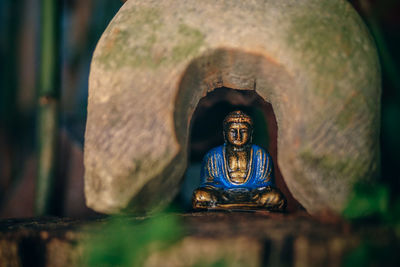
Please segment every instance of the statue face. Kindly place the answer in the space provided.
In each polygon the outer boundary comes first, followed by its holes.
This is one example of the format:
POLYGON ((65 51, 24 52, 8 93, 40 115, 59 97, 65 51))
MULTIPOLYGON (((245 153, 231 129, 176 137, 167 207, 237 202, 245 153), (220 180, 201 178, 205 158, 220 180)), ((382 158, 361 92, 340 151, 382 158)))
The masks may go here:
POLYGON ((251 133, 249 127, 246 123, 231 123, 228 128, 226 134, 225 132, 226 137, 226 141, 235 146, 241 146, 245 145, 250 141, 251 137, 251 133))

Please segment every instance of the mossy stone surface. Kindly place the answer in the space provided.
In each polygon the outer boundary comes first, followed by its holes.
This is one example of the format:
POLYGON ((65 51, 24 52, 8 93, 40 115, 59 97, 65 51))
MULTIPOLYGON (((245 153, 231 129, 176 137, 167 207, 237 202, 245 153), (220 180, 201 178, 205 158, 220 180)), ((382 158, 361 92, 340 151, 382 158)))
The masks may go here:
POLYGON ((266 101, 272 104, 276 117, 278 128, 278 164, 287 185, 294 197, 311 213, 326 211, 341 212, 354 183, 375 178, 379 170, 380 68, 374 43, 361 19, 348 2, 341 0, 255 0, 251 1, 231 0, 176 1, 158 0, 128 0, 102 35, 94 54, 90 72, 88 114, 85 147, 85 192, 88 206, 99 212, 110 213, 144 211, 152 211, 168 203, 177 193, 187 162, 187 149, 190 121, 199 100, 209 92, 222 86, 238 90, 254 90, 266 101))

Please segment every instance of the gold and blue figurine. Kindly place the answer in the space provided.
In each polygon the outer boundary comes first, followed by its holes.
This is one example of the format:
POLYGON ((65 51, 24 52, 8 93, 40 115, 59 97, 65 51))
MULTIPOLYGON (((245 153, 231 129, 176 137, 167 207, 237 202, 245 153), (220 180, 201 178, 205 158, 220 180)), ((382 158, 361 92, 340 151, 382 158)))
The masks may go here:
POLYGON ((241 111, 233 111, 226 116, 223 123, 224 144, 210 150, 205 156, 203 160, 201 172, 201 186, 194 191, 192 199, 192 205, 194 209, 264 209, 274 211, 284 211, 286 207, 286 200, 282 193, 275 187, 273 173, 273 163, 271 157, 266 150, 256 145, 252 144, 253 124, 251 117, 241 111))

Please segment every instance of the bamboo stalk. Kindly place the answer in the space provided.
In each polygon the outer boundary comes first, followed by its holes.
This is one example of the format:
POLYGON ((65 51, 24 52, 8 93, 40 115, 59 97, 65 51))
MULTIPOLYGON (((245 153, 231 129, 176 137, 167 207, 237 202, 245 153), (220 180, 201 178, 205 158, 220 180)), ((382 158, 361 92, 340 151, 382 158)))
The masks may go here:
POLYGON ((60 26, 60 5, 58 0, 41 0, 41 53, 40 58, 41 60, 38 93, 37 128, 38 162, 38 173, 36 186, 35 213, 38 216, 49 214, 52 212, 55 179, 57 147, 57 141, 59 125, 59 107, 60 85, 60 26))
MULTIPOLYGON (((388 47, 382 28, 379 24, 378 13, 377 15, 376 9, 373 9, 369 1, 364 0, 360 0, 361 9, 365 15, 365 20, 368 25, 372 35, 374 38, 381 60, 382 65, 390 81, 396 89, 400 89, 400 79, 398 79, 400 72, 399 66, 392 56, 388 47)), ((385 8, 391 8, 390 7, 385 8)))
POLYGON ((2 63, 0 67, 0 133, 4 139, 3 147, 0 148, 0 152, 5 154, 0 156, 1 160, 0 167, 5 166, 0 172, 1 179, 0 192, 0 203, 5 197, 10 185, 17 181, 21 173, 20 163, 21 156, 19 144, 20 138, 18 130, 21 125, 21 115, 17 103, 17 98, 20 87, 18 81, 18 66, 19 59, 17 42, 19 42, 21 27, 21 14, 22 4, 17 1, 8 0, 0 2, 0 11, 4 11, 0 18, 0 45, 0 62, 2 63))

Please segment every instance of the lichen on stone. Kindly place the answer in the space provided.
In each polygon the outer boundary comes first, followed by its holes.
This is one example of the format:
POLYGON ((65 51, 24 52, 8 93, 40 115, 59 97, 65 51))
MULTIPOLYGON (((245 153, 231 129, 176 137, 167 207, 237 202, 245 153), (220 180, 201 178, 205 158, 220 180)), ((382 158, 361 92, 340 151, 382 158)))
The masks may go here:
POLYGON ((173 61, 179 61, 197 53, 199 49, 202 45, 204 41, 204 34, 199 30, 195 28, 189 26, 185 24, 180 24, 179 27, 178 32, 181 38, 181 42, 174 47, 173 48, 171 57, 173 61))
POLYGON ((196 55, 200 48, 204 42, 204 34, 199 30, 184 23, 180 23, 178 27, 173 31, 177 32, 171 36, 162 35, 168 26, 164 24, 162 20, 161 11, 156 8, 135 7, 130 9, 123 11, 116 22, 110 25, 111 28, 109 34, 105 36, 99 46, 105 47, 100 54, 94 58, 109 68, 120 68, 125 66, 129 66, 135 68, 141 68, 156 69, 162 66, 172 64, 196 55))

